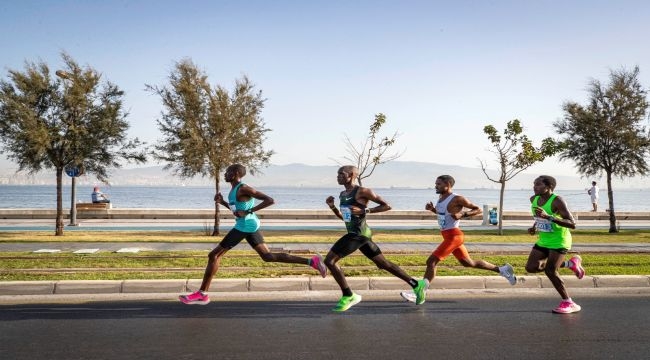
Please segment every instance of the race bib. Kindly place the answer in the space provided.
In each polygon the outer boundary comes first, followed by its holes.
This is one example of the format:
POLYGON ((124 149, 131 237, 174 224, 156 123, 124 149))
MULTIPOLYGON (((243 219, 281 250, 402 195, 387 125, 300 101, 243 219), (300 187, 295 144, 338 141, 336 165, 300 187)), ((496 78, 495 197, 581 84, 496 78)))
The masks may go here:
POLYGON ((352 216, 351 209, 347 206, 341 206, 340 209, 343 219, 344 222, 349 222, 352 220, 352 216))
POLYGON ((438 213, 437 216, 438 223, 440 227, 444 229, 446 224, 446 218, 445 213, 438 213))
POLYGON ((534 217, 535 221, 535 226, 538 232, 553 232, 552 224, 550 220, 551 219, 545 219, 537 217, 534 217))

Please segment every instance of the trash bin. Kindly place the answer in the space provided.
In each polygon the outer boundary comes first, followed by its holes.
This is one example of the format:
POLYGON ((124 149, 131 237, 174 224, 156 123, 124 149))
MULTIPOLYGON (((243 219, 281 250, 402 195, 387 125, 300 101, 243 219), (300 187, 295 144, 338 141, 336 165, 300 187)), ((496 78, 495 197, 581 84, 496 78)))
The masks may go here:
POLYGON ((484 204, 483 207, 483 220, 482 225, 498 225, 498 214, 499 214, 497 205, 488 204, 484 204))

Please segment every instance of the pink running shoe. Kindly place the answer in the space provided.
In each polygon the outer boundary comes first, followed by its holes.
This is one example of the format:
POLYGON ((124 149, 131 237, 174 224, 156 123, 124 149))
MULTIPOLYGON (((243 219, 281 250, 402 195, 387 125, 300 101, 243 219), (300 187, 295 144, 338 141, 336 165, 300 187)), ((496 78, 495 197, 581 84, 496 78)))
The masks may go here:
POLYGON ((210 302, 209 297, 208 295, 199 290, 195 292, 188 295, 181 295, 179 296, 179 300, 185 304, 191 305, 195 304, 200 305, 205 305, 209 303, 210 302))
POLYGON ((577 304, 572 301, 564 300, 562 300, 558 307, 552 310, 555 313, 562 314, 566 314, 578 312, 581 310, 581 307, 577 304))
POLYGON ((323 257, 319 254, 317 254, 311 258, 311 261, 310 266, 315 269, 319 271, 320 275, 324 278, 326 277, 327 273, 327 268, 323 261, 323 257))
POLYGON ((582 259, 579 255, 575 255, 569 260, 572 265, 568 267, 573 271, 578 279, 582 279, 585 275, 585 271, 581 264, 582 263, 582 259))

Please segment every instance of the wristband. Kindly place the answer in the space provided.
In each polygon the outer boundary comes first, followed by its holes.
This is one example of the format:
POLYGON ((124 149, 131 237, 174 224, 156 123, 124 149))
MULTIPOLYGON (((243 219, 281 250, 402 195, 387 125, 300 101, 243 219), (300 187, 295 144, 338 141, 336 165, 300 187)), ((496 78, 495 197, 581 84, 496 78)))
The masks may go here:
POLYGON ((255 212, 251 209, 250 209, 245 212, 248 214, 252 214, 255 212))

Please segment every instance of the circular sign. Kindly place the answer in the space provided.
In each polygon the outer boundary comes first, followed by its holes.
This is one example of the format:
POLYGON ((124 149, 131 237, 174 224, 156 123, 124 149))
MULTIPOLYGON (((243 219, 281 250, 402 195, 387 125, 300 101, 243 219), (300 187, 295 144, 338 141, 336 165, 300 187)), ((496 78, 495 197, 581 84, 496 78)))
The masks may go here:
POLYGON ((82 172, 79 167, 66 167, 65 170, 66 174, 71 177, 77 177, 81 175, 82 173, 82 172))

